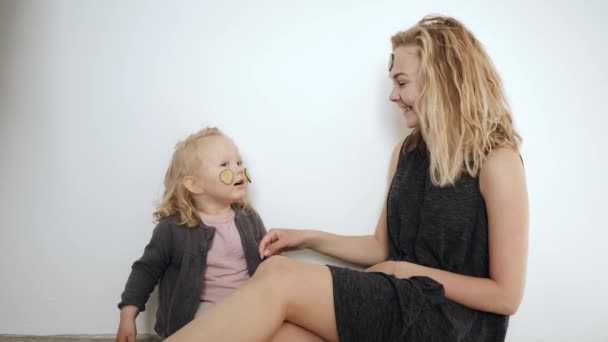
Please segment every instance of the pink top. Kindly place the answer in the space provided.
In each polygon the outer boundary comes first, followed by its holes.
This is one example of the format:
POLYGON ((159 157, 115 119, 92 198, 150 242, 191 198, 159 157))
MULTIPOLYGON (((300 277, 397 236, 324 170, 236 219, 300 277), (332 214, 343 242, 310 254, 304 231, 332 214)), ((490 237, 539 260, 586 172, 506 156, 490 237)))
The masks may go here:
POLYGON ((200 298, 201 301, 218 302, 237 288, 246 280, 249 278, 248 271, 240 236, 235 223, 233 210, 230 215, 226 217, 200 217, 205 225, 216 228, 211 247, 208 251, 206 269, 203 281, 203 289, 200 298))

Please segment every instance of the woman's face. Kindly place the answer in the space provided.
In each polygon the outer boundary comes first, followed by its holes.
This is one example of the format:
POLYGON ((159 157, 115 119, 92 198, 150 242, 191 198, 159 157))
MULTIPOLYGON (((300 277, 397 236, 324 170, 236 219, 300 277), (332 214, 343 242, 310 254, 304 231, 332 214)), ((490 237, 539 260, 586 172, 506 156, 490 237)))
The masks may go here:
POLYGON ((394 56, 393 66, 389 73, 390 78, 393 82, 393 87, 389 97, 390 100, 398 105, 402 111, 408 128, 414 128, 418 126, 419 122, 419 118, 414 109, 420 95, 421 89, 421 85, 419 80, 420 60, 418 47, 411 45, 397 47, 393 52, 394 56))

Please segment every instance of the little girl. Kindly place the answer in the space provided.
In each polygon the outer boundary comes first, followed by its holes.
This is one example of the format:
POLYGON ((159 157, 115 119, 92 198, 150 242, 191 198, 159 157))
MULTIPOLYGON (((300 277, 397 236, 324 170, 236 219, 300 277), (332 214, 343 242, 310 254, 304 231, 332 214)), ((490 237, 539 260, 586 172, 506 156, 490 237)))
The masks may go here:
POLYGON ((165 187, 162 201, 154 215, 157 225, 141 258, 134 263, 119 304, 121 311, 117 342, 135 341, 136 331, 135 319, 138 313, 145 310, 145 305, 156 284, 160 281, 155 329, 159 336, 164 339, 185 325, 201 313, 211 304, 219 301, 238 287, 253 274, 261 261, 257 251, 259 243, 266 232, 263 222, 247 201, 246 194, 250 180, 236 145, 217 128, 207 128, 191 135, 177 145, 165 177, 165 187))

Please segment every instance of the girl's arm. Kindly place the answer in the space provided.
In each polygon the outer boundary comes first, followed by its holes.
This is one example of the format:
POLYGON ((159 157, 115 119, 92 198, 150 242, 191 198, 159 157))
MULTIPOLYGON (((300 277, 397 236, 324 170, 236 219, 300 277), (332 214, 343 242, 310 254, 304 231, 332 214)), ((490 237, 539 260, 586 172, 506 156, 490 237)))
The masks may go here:
POLYGON ((121 297, 121 302, 117 305, 121 309, 128 304, 138 308, 138 312, 145 310, 145 305, 148 300, 151 293, 170 263, 172 237, 170 223, 168 220, 158 224, 154 230, 151 239, 145 248, 142 257, 132 264, 132 269, 121 297))

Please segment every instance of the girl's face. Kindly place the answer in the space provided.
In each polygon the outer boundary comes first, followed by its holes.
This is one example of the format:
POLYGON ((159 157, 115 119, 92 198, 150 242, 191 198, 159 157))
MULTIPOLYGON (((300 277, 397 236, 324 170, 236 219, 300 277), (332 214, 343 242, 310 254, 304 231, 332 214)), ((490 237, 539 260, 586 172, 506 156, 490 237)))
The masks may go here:
POLYGON ((393 87, 389 97, 390 100, 398 105, 402 111, 405 118, 407 127, 412 128, 418 127, 419 123, 419 119, 418 115, 414 109, 416 105, 421 92, 421 85, 419 80, 420 62, 418 47, 411 45, 397 47, 393 52, 394 55, 393 66, 389 73, 390 77, 393 81, 393 87))
POLYGON ((198 191, 193 191, 194 194, 201 196, 201 201, 211 201, 215 203, 224 205, 234 203, 242 199, 246 194, 248 184, 241 156, 235 144, 229 138, 222 136, 213 136, 203 138, 198 149, 198 157, 201 162, 200 168, 193 176, 198 191), (232 178, 219 176, 226 170, 230 170, 232 174, 232 178))

